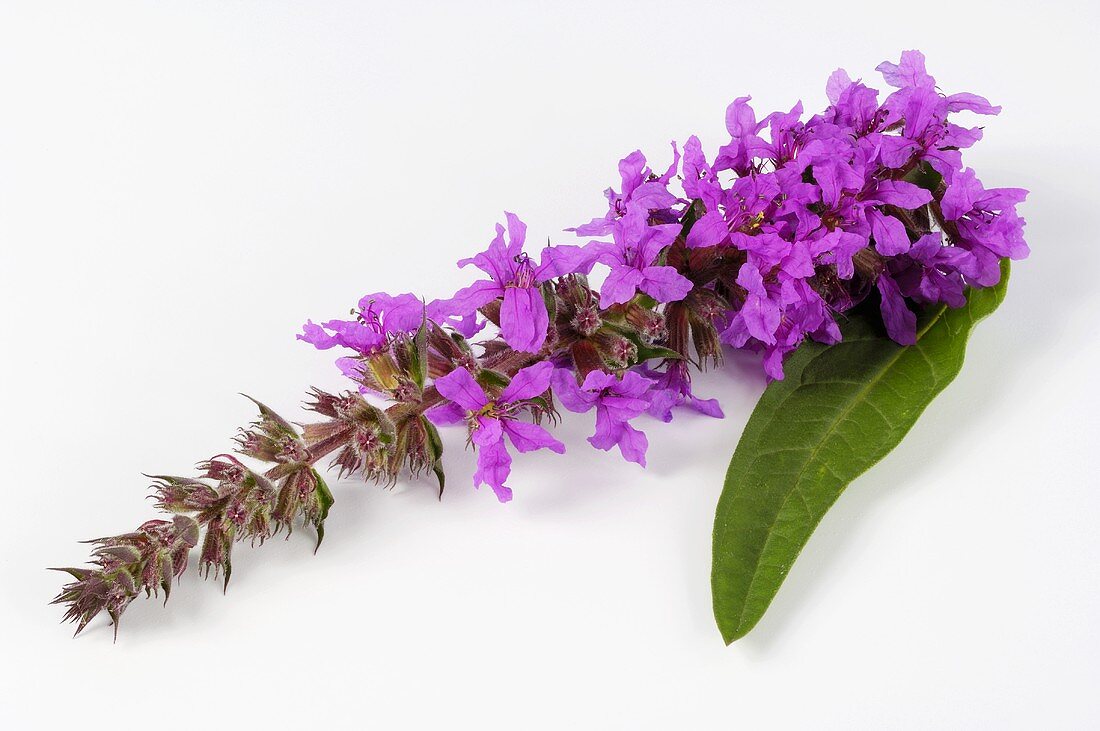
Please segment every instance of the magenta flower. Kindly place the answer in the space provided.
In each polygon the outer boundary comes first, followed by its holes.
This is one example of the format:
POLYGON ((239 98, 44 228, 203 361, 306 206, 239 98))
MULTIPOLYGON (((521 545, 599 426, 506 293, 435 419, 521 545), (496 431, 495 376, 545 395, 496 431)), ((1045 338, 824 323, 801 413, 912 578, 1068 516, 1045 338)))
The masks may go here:
POLYGON ((606 189, 606 214, 572 230, 591 239, 583 246, 546 246, 536 260, 524 252, 526 225, 510 212, 485 251, 458 263, 477 267, 485 275, 444 300, 380 293, 364 296, 351 318, 306 323, 297 337, 319 349, 346 348, 336 364, 359 388, 336 395, 314 390, 309 408, 324 418, 298 428, 259 403, 260 419, 239 434, 237 453, 266 465, 261 473, 224 454, 202 463, 200 479, 157 477, 158 508, 179 514, 172 521, 154 520, 132 533, 98 540, 90 568, 66 570, 73 578, 57 598, 80 628, 102 610, 115 620, 138 593, 167 591, 186 564, 187 550, 200 545, 200 565, 229 575, 231 547, 245 537, 260 542, 300 521, 313 525, 320 540, 333 496, 320 475, 320 461, 389 486, 405 475, 433 474, 442 493, 445 475, 438 424, 464 423, 477 454, 473 486, 489 485, 501 502, 511 500, 509 450, 565 449, 540 423, 553 412, 551 386, 566 410, 596 413, 591 445, 645 466, 649 439, 631 423, 643 413, 668 422, 681 405, 717 419, 724 415, 717 401, 694 395, 688 366, 720 362, 725 345, 758 353, 768 379, 784 378, 784 359, 808 340, 828 344, 840 341, 845 312, 866 298, 878 302, 886 330, 897 343, 914 344, 920 305, 964 306, 967 288, 997 284, 1003 260, 1027 257, 1023 220, 1015 211, 1027 192, 1016 188, 987 189, 962 162, 964 150, 982 139, 982 130, 953 124, 954 113, 997 114, 1000 109, 974 93, 943 95, 927 72, 923 54, 906 50, 899 61, 878 66, 893 89, 881 104, 878 92, 838 69, 825 84, 829 106, 804 120, 802 104, 758 118, 746 95, 725 110, 730 139, 710 161, 693 134, 663 173, 652 170, 640 150, 619 161, 620 190, 606 189), (587 276, 597 262, 609 268, 598 292, 587 276), (489 321, 499 326, 499 334, 472 340, 489 321))
POLYGON ((999 259, 1005 257, 1015 260, 1026 258, 1030 251, 1023 237, 1024 220, 1015 213, 1015 205, 1025 200, 1028 191, 1017 188, 1005 188, 985 189, 972 170, 968 168, 955 176, 942 198, 942 211, 945 219, 952 223, 957 233, 957 239, 954 243, 970 252, 971 260, 959 266, 967 278, 982 286, 992 286, 1000 280, 999 259))
POLYGON ((668 364, 664 373, 644 367, 638 371, 655 382, 649 394, 650 402, 647 413, 665 422, 669 422, 673 419, 672 412, 673 407, 685 406, 712 418, 725 418, 717 399, 701 399, 694 395, 691 386, 691 379, 685 361, 675 361, 668 364))
POLYGON ((766 144, 757 134, 767 122, 757 122, 754 111, 748 103, 752 97, 746 96, 738 98, 726 108, 726 128, 731 137, 731 142, 720 149, 715 160, 715 169, 719 171, 729 169, 742 176, 746 176, 754 169, 753 160, 757 151, 763 148, 766 144))
POLYGON ((644 433, 630 425, 629 421, 645 412, 650 405, 649 393, 654 386, 654 381, 633 371, 627 371, 620 378, 612 374, 597 370, 589 373, 580 386, 570 369, 556 369, 553 375, 554 392, 567 410, 580 414, 596 408, 595 434, 587 439, 591 445, 606 452, 616 445, 625 459, 644 467, 648 441, 644 433))
POLYGON ((965 283, 960 269, 968 266, 971 256, 965 248, 943 245, 941 232, 934 232, 923 236, 912 245, 908 253, 908 263, 892 276, 905 296, 919 302, 943 302, 952 307, 959 307, 965 304, 965 283))
POLYGON ((836 266, 837 274, 841 279, 851 279, 855 274, 853 258, 856 253, 867 246, 867 238, 859 234, 848 232, 840 229, 836 229, 822 235, 821 239, 813 246, 822 253, 831 255, 822 257, 822 261, 831 262, 836 266))
MULTIPOLYGON (((861 197, 864 205, 892 205, 902 209, 914 210, 930 202, 932 198, 931 193, 910 183, 888 180, 877 182, 865 188, 861 197)), ((904 224, 897 218, 883 213, 879 208, 869 207, 865 209, 877 251, 886 256, 901 254, 909 250, 910 243, 904 224)))
POLYGON ((415 332, 431 313, 427 311, 422 300, 410 293, 393 296, 383 293, 374 293, 360 298, 357 319, 352 321, 332 320, 318 325, 309 320, 303 327, 303 333, 296 335, 297 339, 310 343, 322 351, 339 345, 364 355, 371 355, 383 349, 393 334, 415 332))
POLYGON ((680 301, 693 288, 691 281, 677 272, 674 267, 655 264, 659 253, 674 241, 681 228, 676 224, 647 225, 643 214, 633 213, 612 223, 613 242, 591 242, 585 249, 594 252, 599 262, 611 267, 600 291, 600 306, 604 308, 627 302, 640 290, 660 302, 680 301))
POLYGON ((547 448, 559 454, 564 453, 566 447, 539 425, 518 420, 518 414, 529 405, 529 401, 545 393, 549 389, 553 366, 548 360, 518 371, 497 398, 491 400, 467 369, 460 368, 437 380, 435 384, 439 392, 464 412, 469 427, 470 439, 477 448, 477 470, 473 478, 474 486, 489 485, 502 503, 512 499, 512 490, 504 484, 510 473, 511 458, 505 446, 504 436, 507 435, 513 446, 522 453, 547 448))
POLYGON ((746 292, 745 302, 733 319, 734 332, 743 331, 744 335, 753 337, 766 344, 776 343, 775 333, 780 323, 782 309, 777 292, 769 292, 757 267, 751 262, 746 262, 740 269, 736 279, 737 284, 744 288, 746 292))
MULTIPOLYGON (((780 220, 794 219, 796 230, 800 229, 797 222, 808 206, 818 201, 818 195, 813 186, 783 181, 774 173, 759 173, 736 179, 727 192, 723 209, 729 230, 733 233, 733 243, 746 250, 751 248, 746 238, 757 233, 778 233, 782 229, 789 229, 791 224, 779 225, 780 220)), ((817 227, 818 221, 813 219, 811 227, 817 227)))
POLYGON ((543 250, 541 263, 537 267, 523 250, 527 226, 514 214, 506 211, 508 242, 504 240, 505 228, 498 224, 495 236, 486 251, 458 262, 460 268, 472 264, 489 276, 459 291, 451 299, 434 301, 431 305, 441 314, 467 320, 480 308, 499 297, 503 299, 500 311, 501 335, 510 347, 523 352, 537 353, 546 341, 549 317, 540 285, 549 279, 575 272, 588 273, 594 261, 594 256, 580 247, 570 245, 547 247, 543 250))
POLYGON ((825 121, 851 131, 854 137, 862 137, 882 130, 886 123, 887 113, 879 108, 877 90, 867 87, 859 81, 853 82, 845 70, 839 69, 830 76, 827 83, 826 92, 831 105, 824 115, 825 121))
POLYGON ((881 297, 880 304, 881 315, 888 334, 894 341, 902 345, 912 345, 916 343, 916 315, 907 305, 899 287, 892 277, 882 274, 875 283, 881 297))
POLYGON ((612 223, 626 215, 629 210, 637 210, 648 214, 652 211, 664 211, 678 203, 680 198, 668 191, 668 185, 679 167, 680 155, 675 142, 672 142, 673 161, 665 173, 659 176, 648 167, 646 158, 639 149, 620 161, 618 166, 622 187, 621 194, 609 187, 604 194, 609 204, 609 209, 605 216, 593 219, 588 223, 577 227, 564 229, 582 236, 604 236, 612 232, 612 223))
MULTIPOLYGON (((899 90, 892 95, 898 100, 907 101, 909 92, 919 89, 936 89, 935 79, 927 73, 925 56, 920 51, 908 50, 902 53, 899 63, 882 62, 876 68, 883 76, 885 81, 899 90)), ((949 112, 970 111, 980 114, 995 115, 1000 113, 1001 107, 990 104, 985 98, 975 94, 963 92, 943 97, 949 112)), ((889 108, 893 105, 888 101, 883 105, 889 108)))
MULTIPOLYGON (((821 342, 832 343, 840 340, 840 333, 829 306, 815 289, 807 283, 799 267, 834 245, 833 253, 843 255, 843 247, 853 243, 848 234, 837 236, 830 234, 809 243, 799 242, 789 248, 791 252, 802 252, 795 256, 788 254, 779 259, 769 280, 765 282, 760 268, 762 258, 754 252, 739 270, 736 283, 745 290, 745 300, 741 307, 730 315, 728 325, 721 335, 722 341, 736 348, 747 348, 764 352, 764 371, 770 379, 781 379, 783 375, 783 358, 809 336, 821 342)), ((854 236, 856 246, 861 249, 865 242, 854 236)), ((764 261, 765 270, 772 271, 773 266, 764 261)), ((850 254, 847 266, 852 269, 850 254)))
POLYGON ((961 150, 969 147, 982 138, 980 128, 967 129, 948 122, 947 117, 950 112, 969 111, 985 115, 998 115, 1001 107, 992 105, 985 98, 967 92, 943 97, 936 89, 934 78, 925 70, 925 57, 918 51, 904 51, 899 63, 884 62, 877 67, 889 85, 898 88, 881 106, 891 121, 903 120, 901 135, 883 135, 880 140, 882 161, 889 167, 900 168, 916 155, 927 162, 943 176, 946 182, 951 182, 953 174, 961 168, 961 150))
POLYGON ((806 140, 806 126, 801 120, 803 105, 799 100, 789 112, 773 112, 761 122, 761 127, 768 126, 771 141, 762 144, 759 149, 772 163, 777 168, 781 167, 788 162, 795 159, 801 146, 806 140))

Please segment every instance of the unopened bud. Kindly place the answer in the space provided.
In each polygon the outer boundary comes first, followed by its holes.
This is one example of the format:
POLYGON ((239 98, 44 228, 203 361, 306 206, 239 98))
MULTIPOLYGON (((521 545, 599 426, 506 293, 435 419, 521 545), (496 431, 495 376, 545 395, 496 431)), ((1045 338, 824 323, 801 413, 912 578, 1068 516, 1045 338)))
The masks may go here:
POLYGON ((594 335, 599 329, 602 324, 598 307, 593 303, 587 303, 577 308, 576 312, 570 323, 573 329, 583 336, 588 337, 594 335))

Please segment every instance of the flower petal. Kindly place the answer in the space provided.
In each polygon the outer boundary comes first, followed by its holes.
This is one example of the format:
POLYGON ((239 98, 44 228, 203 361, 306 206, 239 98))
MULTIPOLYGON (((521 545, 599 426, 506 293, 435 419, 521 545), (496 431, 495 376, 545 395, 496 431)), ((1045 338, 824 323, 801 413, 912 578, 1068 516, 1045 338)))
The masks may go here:
POLYGON ((643 279, 639 286, 641 290, 660 302, 666 303, 682 300, 693 288, 692 282, 677 271, 673 266, 651 266, 642 270, 643 279))
POLYGON ((903 181, 886 180, 879 183, 875 188, 871 196, 877 202, 893 205, 910 210, 918 208, 932 200, 932 196, 930 192, 913 184, 903 181))
POLYGON ((891 277, 883 275, 878 278, 876 284, 881 296, 881 313, 889 336, 896 342, 903 345, 912 345, 916 343, 916 315, 907 307, 904 299, 897 285, 891 277))
POLYGON ((606 308, 616 304, 624 303, 633 298, 644 277, 641 271, 633 267, 622 265, 612 266, 600 290, 600 307, 606 308))
POLYGON ((547 361, 541 361, 517 372, 510 382, 501 393, 498 401, 505 403, 512 403, 541 396, 549 387, 554 369, 552 362, 547 361))
POLYGON ((546 429, 539 425, 507 418, 502 424, 504 432, 508 434, 510 440, 519 452, 524 453, 546 448, 559 454, 565 453, 565 445, 553 437, 546 429))
POLYGON ((617 445, 621 454, 628 461, 633 462, 645 467, 646 463, 645 457, 648 446, 648 440, 645 434, 624 421, 612 422, 597 411, 596 433, 587 439, 593 447, 606 451, 617 445))
POLYGON ((476 312, 479 308, 504 294, 504 286, 489 280, 480 280, 458 291, 453 297, 443 300, 435 300, 430 306, 438 318, 447 315, 461 317, 476 312))
POLYGON ((505 291, 500 313, 501 335, 510 347, 518 351, 536 353, 540 350, 546 339, 549 322, 549 315, 540 290, 535 287, 507 287, 505 291))
POLYGON ((597 242, 591 242, 585 246, 567 245, 559 245, 547 247, 542 250, 540 266, 538 272, 537 281, 541 283, 550 279, 576 273, 588 275, 594 265, 601 251, 600 247, 594 246, 597 242))
POLYGON ((884 256, 893 256, 907 252, 911 246, 904 224, 896 218, 884 214, 873 209, 868 212, 868 217, 875 242, 875 249, 884 256))
MULTIPOLYGON (((558 368, 553 371, 552 380, 554 394, 563 406, 568 410, 575 413, 583 413, 591 410, 598 398, 598 394, 577 384, 575 375, 571 369, 565 368, 558 368)), ((592 371, 589 376, 596 373, 602 373, 602 371, 592 371)), ((588 381, 586 377, 585 386, 587 387, 588 381)))
POLYGON ((525 242, 527 226, 524 222, 520 220, 516 214, 509 212, 505 212, 507 224, 509 243, 507 248, 509 256, 513 259, 521 253, 525 242))
POLYGON ((725 220, 718 210, 708 212, 695 222, 688 233, 685 243, 688 248, 698 248, 712 246, 726 242, 730 236, 725 220))
POLYGON ((313 323, 312 320, 307 320, 307 322, 303 327, 303 333, 296 335, 296 339, 306 342, 312 345, 317 349, 326 350, 336 346, 338 342, 336 337, 330 334, 320 325, 313 323))
POLYGON ((464 368, 457 368, 447 375, 435 380, 435 386, 441 395, 469 411, 477 411, 488 403, 488 399, 484 391, 468 371, 464 368))
POLYGON ((510 468, 512 460, 503 442, 503 437, 478 447, 477 454, 477 469, 473 477, 473 483, 475 488, 483 484, 488 485, 494 492, 500 502, 509 502, 512 498, 512 490, 506 486, 505 482, 510 474, 510 468))

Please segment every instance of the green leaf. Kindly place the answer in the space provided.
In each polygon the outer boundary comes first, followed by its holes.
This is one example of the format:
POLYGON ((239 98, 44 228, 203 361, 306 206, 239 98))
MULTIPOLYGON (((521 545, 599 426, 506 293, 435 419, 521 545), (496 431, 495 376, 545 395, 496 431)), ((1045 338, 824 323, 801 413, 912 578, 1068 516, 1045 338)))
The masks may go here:
POLYGON ((715 619, 727 644, 746 635, 761 618, 815 527, 849 483, 885 456, 903 438, 932 399, 953 380, 962 366, 967 338, 975 324, 996 309, 1004 297, 1009 273, 1007 260, 1002 263, 1002 280, 996 287, 969 291, 967 305, 957 309, 935 307, 918 317, 918 340, 914 346, 899 346, 885 336, 877 312, 854 315, 842 328, 844 341, 831 346, 807 342, 785 362, 785 378, 768 386, 750 417, 730 464, 716 513, 713 541, 712 590, 715 619))
POLYGON ((912 169, 903 179, 929 191, 935 191, 942 181, 942 175, 939 173, 926 162, 922 162, 912 169))
POLYGON ((428 335, 427 321, 423 320, 411 342, 409 372, 418 387, 423 390, 427 381, 428 369, 427 345, 428 335))
POLYGON ((605 321, 603 325, 603 329, 620 335, 631 341, 637 349, 635 363, 643 363, 649 359, 683 360, 682 354, 669 348, 648 343, 643 338, 633 327, 605 321))
POLYGON ((419 418, 423 426, 428 442, 428 446, 433 459, 432 470, 437 479, 439 487, 439 494, 440 500, 443 493, 445 485, 445 474, 442 467, 443 444, 437 428, 425 416, 420 416, 419 418))
POLYGON ((324 523, 335 500, 332 492, 316 469, 310 467, 315 481, 315 491, 318 502, 319 511, 315 521, 315 526, 317 534, 317 542, 315 546, 315 553, 323 541, 324 535, 324 523))
POLYGON ((652 359, 678 360, 682 360, 683 356, 679 353, 668 348, 646 344, 643 341, 640 345, 636 343, 637 349, 637 354, 636 359, 638 363, 643 363, 652 359))
POLYGON ((476 380, 480 386, 488 390, 499 391, 505 388, 509 384, 511 379, 504 374, 487 368, 483 368, 477 373, 476 380))
POLYGON ((554 287, 552 281, 547 281, 542 284, 540 288, 541 295, 548 312, 549 322, 552 323, 555 321, 557 314, 557 299, 555 295, 554 287))

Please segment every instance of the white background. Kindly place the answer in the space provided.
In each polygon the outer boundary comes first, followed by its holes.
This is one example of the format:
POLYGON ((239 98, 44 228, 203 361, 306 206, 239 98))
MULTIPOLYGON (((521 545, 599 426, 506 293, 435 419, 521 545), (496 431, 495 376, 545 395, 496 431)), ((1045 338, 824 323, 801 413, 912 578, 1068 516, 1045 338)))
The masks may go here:
POLYGON ((1100 723, 1098 377, 1098 348, 1096 5, 1085 3, 710 3, 689 9, 673 3, 61 3, 4 1, 0 15, 1 476, 0 718, 11 728, 292 728, 1094 728, 1100 723), (810 110, 824 107, 824 80, 839 65, 883 88, 872 67, 910 47, 923 48, 943 90, 979 92, 1005 108, 967 159, 988 185, 1026 186, 1031 260, 1017 266, 1006 303, 974 336, 963 372, 890 457, 851 486, 813 537, 766 617, 749 637, 725 648, 712 621, 708 583, 711 518, 727 460, 764 382, 750 358, 699 379, 698 391, 722 399, 724 422, 683 414, 670 426, 651 421, 648 471, 587 447, 591 415, 567 418, 562 434, 572 453, 517 459, 511 505, 468 487, 473 462, 458 432, 446 434, 450 487, 440 503, 430 482, 402 482, 392 491, 340 481, 324 547, 313 556, 309 530, 256 549, 238 545, 229 595, 189 571, 167 605, 139 600, 126 613, 117 645, 101 619, 76 641, 48 601, 64 578, 43 567, 80 564, 87 550, 74 541, 127 530, 153 515, 142 472, 189 473, 192 463, 228 448, 234 429, 252 416, 244 390, 295 419, 306 386, 341 387, 330 357, 293 340, 301 321, 343 315, 362 293, 382 289, 444 296, 470 280, 451 263, 484 247, 503 208, 522 214, 535 246, 600 212, 619 157, 639 146, 664 167, 668 141, 699 133, 711 154, 724 141, 724 105, 749 92, 761 114, 803 99, 810 110))

